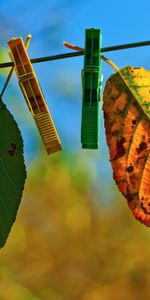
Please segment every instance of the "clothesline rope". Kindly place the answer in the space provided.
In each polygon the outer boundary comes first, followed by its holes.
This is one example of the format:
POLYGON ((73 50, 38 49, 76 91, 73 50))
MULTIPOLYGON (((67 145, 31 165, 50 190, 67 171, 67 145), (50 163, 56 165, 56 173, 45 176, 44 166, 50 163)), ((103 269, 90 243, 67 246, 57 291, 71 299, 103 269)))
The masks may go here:
MULTIPOLYGON (((84 51, 73 52, 60 54, 49 56, 44 57, 34 58, 30 60, 32 64, 37 63, 46 62, 48 61, 62 59, 73 57, 80 56, 84 55, 84 51)), ((139 42, 127 44, 113 46, 101 48, 101 52, 107 52, 120 50, 132 48, 146 46, 150 46, 150 41, 142 41, 144 42, 139 42)), ((0 63, 0 68, 5 68, 14 66, 13 62, 7 62, 3 63, 0 63)))
MULTIPOLYGON (((77 47, 71 48, 77 51, 75 52, 74 52, 59 54, 45 57, 35 58, 34 58, 30 60, 32 64, 37 63, 45 62, 55 60, 69 58, 73 57, 80 56, 84 55, 84 49, 77 47)), ((145 46, 149 46, 150 45, 150 41, 142 41, 144 42, 139 42, 127 44, 113 46, 102 48, 101 47, 101 52, 107 52, 120 50, 132 48, 145 46)), ((12 67, 12 68, 9 73, 3 88, 1 93, 0 96, 1 97, 2 97, 6 89, 13 72, 14 67, 14 63, 12 62, 6 62, 4 63, 0 63, 0 68, 7 68, 12 67)), ((26 40, 27 46, 27 48, 30 42, 31 36, 31 35, 28 35, 26 40)), ((65 43, 67 42, 63 42, 66 47, 65 43)), ((108 59, 109 63, 111 62, 108 59)), ((103 58, 103 57, 104 56, 100 57, 103 58)), ((106 60, 105 58, 104 60, 106 60)), ((69 46, 69 43, 68 44, 69 46)))

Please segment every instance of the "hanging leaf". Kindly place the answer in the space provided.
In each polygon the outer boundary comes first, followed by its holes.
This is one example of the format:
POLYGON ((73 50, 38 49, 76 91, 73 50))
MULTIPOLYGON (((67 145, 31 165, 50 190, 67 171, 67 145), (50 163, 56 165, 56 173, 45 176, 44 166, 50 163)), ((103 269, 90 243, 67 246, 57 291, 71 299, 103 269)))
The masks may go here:
POLYGON ((3 247, 9 234, 11 228, 15 220, 18 208, 20 203, 26 177, 26 173, 23 155, 23 143, 21 135, 18 127, 13 117, 10 113, 0 98, 0 247, 3 247))
POLYGON ((129 207, 137 219, 146 225, 150 227, 150 72, 142 68, 134 68, 129 66, 112 75, 107 82, 104 90, 103 101, 103 105, 107 143, 109 148, 110 159, 113 171, 113 176, 119 189, 126 198, 128 202, 129 207))

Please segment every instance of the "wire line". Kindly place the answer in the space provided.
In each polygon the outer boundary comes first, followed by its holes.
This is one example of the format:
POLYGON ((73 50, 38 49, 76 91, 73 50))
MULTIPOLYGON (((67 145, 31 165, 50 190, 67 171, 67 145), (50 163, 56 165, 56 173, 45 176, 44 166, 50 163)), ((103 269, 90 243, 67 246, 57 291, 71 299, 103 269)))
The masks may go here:
MULTIPOLYGON (((84 55, 84 49, 83 51, 73 52, 60 54, 44 57, 30 59, 31 63, 38 63, 50 61, 55 60, 68 58, 73 57, 80 56, 84 55)), ((150 41, 142 41, 144 42, 140 42, 127 44, 113 46, 101 48, 101 52, 107 52, 120 50, 132 48, 145 46, 149 46, 150 45, 150 41)), ((6 62, 4 63, 0 63, 0 68, 5 68, 14 66, 14 63, 12 62, 6 62)))

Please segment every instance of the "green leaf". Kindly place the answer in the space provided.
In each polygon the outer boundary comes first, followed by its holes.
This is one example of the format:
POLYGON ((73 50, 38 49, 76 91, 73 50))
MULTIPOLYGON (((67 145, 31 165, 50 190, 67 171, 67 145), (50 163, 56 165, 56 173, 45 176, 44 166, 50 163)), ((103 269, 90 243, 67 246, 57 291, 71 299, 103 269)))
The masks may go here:
POLYGON ((21 200, 22 194, 24 188, 24 184, 26 177, 26 170, 23 155, 23 142, 20 131, 15 120, 4 104, 0 98, 0 247, 3 247, 6 241, 12 226, 16 218, 17 211, 21 200))

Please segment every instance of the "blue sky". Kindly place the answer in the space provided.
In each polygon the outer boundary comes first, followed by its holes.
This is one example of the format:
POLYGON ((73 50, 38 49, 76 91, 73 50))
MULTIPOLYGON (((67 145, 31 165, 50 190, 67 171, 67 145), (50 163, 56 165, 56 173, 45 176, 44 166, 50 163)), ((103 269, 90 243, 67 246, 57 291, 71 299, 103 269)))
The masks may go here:
MULTIPOLYGON (((6 42, 14 36, 22 36, 24 39, 28 33, 32 33, 32 40, 28 52, 31 58, 36 57, 61 53, 69 51, 63 47, 63 41, 65 40, 82 47, 84 46, 84 32, 86 28, 96 27, 101 29, 102 33, 102 47, 148 40, 150 40, 150 19, 149 14, 150 8, 150 4, 149 0, 137 1, 139 0, 128 0, 124 1, 114 0, 103 1, 95 0, 84 0, 80 1, 58 0, 48 1, 30 0, 1 0, 0 21, 1 46, 7 48, 6 42)), ((83 152, 80 145, 81 98, 81 80, 80 73, 83 66, 83 57, 80 57, 34 65, 35 70, 60 136, 63 143, 64 149, 69 149, 83 152)), ((17 83, 16 77, 14 75, 6 91, 3 99, 15 116, 24 137, 25 151, 25 156, 27 161, 31 159, 39 144, 38 135, 31 117, 25 105, 17 83)), ((116 63, 117 66, 121 68, 128 65, 141 66, 150 69, 150 47, 142 47, 140 48, 105 53, 106 56, 116 63)), ((102 118, 101 125, 100 150, 94 154, 90 152, 90 157, 94 156, 99 167, 99 176, 105 179, 111 173, 106 145, 102 118)), ((102 64, 102 72, 104 77, 103 88, 107 79, 115 71, 103 61, 102 64)), ((2 88, 4 82, 4 78, 0 83, 2 88)))

